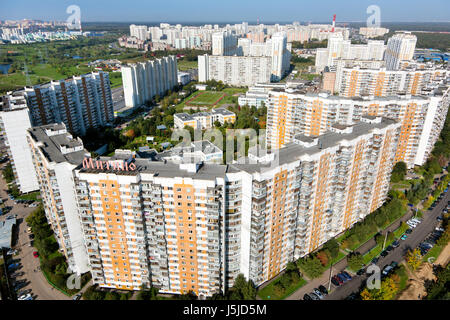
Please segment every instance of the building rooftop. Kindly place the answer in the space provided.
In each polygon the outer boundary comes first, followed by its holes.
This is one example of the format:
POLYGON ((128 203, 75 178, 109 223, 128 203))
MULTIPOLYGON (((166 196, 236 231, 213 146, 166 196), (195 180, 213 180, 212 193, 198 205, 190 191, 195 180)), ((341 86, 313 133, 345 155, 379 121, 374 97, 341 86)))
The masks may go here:
POLYGON ((88 151, 84 149, 81 139, 74 139, 71 134, 67 132, 65 125, 62 123, 57 124, 52 124, 43 126, 33 127, 28 130, 30 136, 37 144, 49 162, 61 163, 62 162, 68 162, 75 165, 79 165, 83 160, 88 151))
POLYGON ((12 237, 12 233, 13 227, 16 223, 16 219, 15 218, 13 219, 8 219, 3 222, 0 222, 0 248, 6 248, 10 249, 11 247, 12 237))

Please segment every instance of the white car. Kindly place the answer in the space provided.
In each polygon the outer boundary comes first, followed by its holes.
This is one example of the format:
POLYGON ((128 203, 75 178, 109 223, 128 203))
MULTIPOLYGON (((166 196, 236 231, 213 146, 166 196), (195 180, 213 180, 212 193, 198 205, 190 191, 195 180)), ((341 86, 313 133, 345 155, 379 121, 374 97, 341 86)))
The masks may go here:
POLYGON ((33 300, 33 299, 30 293, 23 295, 18 298, 18 300, 33 300))
POLYGON ((411 219, 411 221, 417 223, 418 224, 422 222, 422 220, 416 218, 412 218, 414 219, 411 219))
POLYGON ((408 221, 407 223, 409 227, 410 226, 412 228, 416 228, 417 226, 418 225, 412 222, 408 221))

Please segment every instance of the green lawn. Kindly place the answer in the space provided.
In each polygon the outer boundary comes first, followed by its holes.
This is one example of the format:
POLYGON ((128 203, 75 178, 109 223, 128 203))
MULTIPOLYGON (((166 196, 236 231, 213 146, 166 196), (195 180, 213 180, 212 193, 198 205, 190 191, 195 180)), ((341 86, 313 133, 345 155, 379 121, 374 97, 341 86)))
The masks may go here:
POLYGON ((111 88, 115 88, 119 87, 123 85, 122 81, 122 77, 121 72, 111 72, 109 75, 110 80, 111 84, 111 88))
MULTIPOLYGON (((28 67, 28 76, 23 72, 18 72, 10 74, 4 75, 0 75, 0 93, 10 90, 18 89, 22 88, 27 85, 32 85, 49 82, 52 80, 58 80, 67 78, 71 78, 69 76, 59 73, 54 67, 49 64, 39 64, 37 65, 28 67)), ((84 65, 80 65, 79 67, 75 66, 68 68, 68 72, 75 75, 89 73, 92 69, 84 65)))
POLYGON ((224 93, 222 92, 210 91, 204 91, 199 93, 191 99, 190 100, 186 100, 185 103, 186 104, 190 106, 211 106, 215 104, 219 99, 224 97, 224 93))
POLYGON ((37 192, 34 192, 27 194, 22 195, 18 197, 16 197, 16 199, 29 200, 33 200, 35 201, 39 199, 36 197, 40 196, 40 192, 39 191, 35 191, 37 192))
POLYGON ((261 299, 266 300, 282 300, 286 298, 292 294, 296 291, 301 287, 307 283, 303 278, 300 278, 300 281, 296 283, 291 284, 291 286, 285 290, 284 294, 281 296, 277 296, 273 291, 276 280, 272 282, 258 292, 258 295, 261 299))
POLYGON ((441 253, 445 246, 436 245, 432 248, 431 248, 425 256, 423 256, 422 261, 424 262, 428 261, 429 258, 432 258, 437 259, 437 258, 441 253))
POLYGON ((366 265, 374 258, 380 254, 382 250, 382 245, 378 244, 368 252, 367 253, 363 255, 363 263, 366 265))
POLYGON ((177 61, 178 69, 181 71, 185 71, 191 69, 197 69, 198 67, 198 61, 190 61, 183 59, 177 61))

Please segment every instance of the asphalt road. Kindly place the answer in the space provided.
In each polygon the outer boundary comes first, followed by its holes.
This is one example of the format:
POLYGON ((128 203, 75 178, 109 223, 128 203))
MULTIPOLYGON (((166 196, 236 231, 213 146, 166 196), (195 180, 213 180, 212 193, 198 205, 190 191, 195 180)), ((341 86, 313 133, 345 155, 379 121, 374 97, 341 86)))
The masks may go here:
POLYGON ((114 111, 118 111, 124 109, 125 107, 124 92, 123 87, 119 87, 111 90, 112 94, 113 106, 114 111))
MULTIPOLYGON (((411 233, 406 240, 400 240, 400 246, 393 250, 384 258, 380 256, 379 260, 376 264, 381 270, 387 265, 394 261, 400 264, 408 250, 416 248, 436 227, 439 223, 436 218, 441 215, 447 204, 450 199, 450 194, 448 191, 443 198, 432 211, 426 211, 423 215, 423 220, 411 233)), ((332 291, 329 295, 325 297, 325 300, 342 300, 354 292, 359 292, 360 287, 363 285, 368 277, 366 274, 361 276, 356 276, 350 281, 332 291)))

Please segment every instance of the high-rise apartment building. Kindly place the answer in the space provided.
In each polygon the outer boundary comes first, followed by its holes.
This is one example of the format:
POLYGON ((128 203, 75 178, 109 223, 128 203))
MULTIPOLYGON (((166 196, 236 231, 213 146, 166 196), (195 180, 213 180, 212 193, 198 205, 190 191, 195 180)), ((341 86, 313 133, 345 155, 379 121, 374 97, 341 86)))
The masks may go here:
POLYGON ((296 134, 303 134, 307 136, 318 136, 332 129, 332 125, 337 124, 349 125, 361 121, 362 115, 382 116, 397 120, 401 123, 401 129, 395 161, 404 161, 410 168, 416 165, 421 165, 427 160, 444 124, 449 105, 449 87, 445 86, 438 89, 434 94, 427 96, 413 96, 401 95, 386 97, 347 98, 322 94, 305 94, 296 92, 292 90, 276 90, 269 92, 266 143, 273 149, 278 149, 293 141, 296 134))
POLYGON ((83 147, 82 139, 75 139, 68 133, 64 123, 35 127, 28 130, 28 140, 31 147, 32 161, 31 165, 35 170, 38 180, 43 205, 47 219, 53 230, 58 243, 66 258, 71 271, 80 274, 90 271, 81 224, 78 213, 78 204, 76 194, 76 187, 74 183, 73 170, 80 165, 83 159, 91 154, 83 147))
POLYGON ((230 56, 236 54, 237 40, 236 36, 229 32, 221 32, 219 33, 212 33, 212 55, 223 56, 230 56))
MULTIPOLYGON (((82 160, 82 145, 73 141, 68 144, 61 128, 42 127, 30 129, 30 137, 46 157, 36 157, 37 170, 52 183, 43 192, 53 191, 56 207, 60 197, 77 195, 78 218, 80 223, 93 282, 103 287, 138 290, 143 286, 154 286, 166 293, 185 293, 191 290, 202 297, 225 291, 232 286, 237 274, 242 273, 258 285, 274 277, 286 267, 287 263, 303 256, 316 249, 332 237, 344 231, 383 204, 387 194, 400 125, 391 119, 376 117, 362 117, 360 123, 353 125, 333 125, 331 132, 312 138, 300 134, 278 154, 270 153, 268 158, 252 154, 250 158, 257 163, 235 164, 177 163, 140 158, 130 151, 117 150, 115 156, 93 159, 86 157, 82 160), (64 159, 69 164, 60 174, 65 174, 67 168, 73 168, 73 180, 68 177, 66 193, 58 193, 53 189, 60 184, 60 180, 44 168, 56 166, 54 172, 64 159), (266 164, 275 158, 279 160, 271 165, 266 164), (50 153, 50 163, 45 162, 50 153)), ((51 211, 66 218, 72 211, 51 211)))
POLYGON ((385 49, 384 41, 374 40, 369 40, 367 44, 351 44, 351 40, 345 40, 341 34, 332 34, 328 40, 327 48, 321 48, 317 49, 317 52, 315 65, 317 72, 322 72, 327 66, 334 72, 336 67, 336 60, 341 59, 373 60, 383 60, 383 57, 385 49))
POLYGON ((400 33, 396 33, 393 37, 389 38, 384 58, 386 62, 386 66, 388 70, 398 70, 401 61, 408 60, 412 60, 416 46, 417 40, 416 36, 408 32, 404 32, 400 33))
POLYGON ((177 61, 175 56, 168 56, 160 59, 150 60, 150 61, 122 66, 122 77, 123 81, 125 105, 128 107, 132 108, 140 106, 154 98, 157 95, 161 96, 165 95, 168 90, 171 90, 178 85, 178 78, 177 61))
POLYGON ((272 81, 280 81, 289 69, 290 65, 290 59, 291 55, 287 48, 287 38, 285 34, 281 33, 277 33, 272 36, 270 43, 271 47, 272 69, 272 81))
POLYGON ((39 189, 38 182, 35 171, 32 165, 31 151, 26 136, 26 132, 31 126, 30 114, 25 100, 21 94, 12 93, 1 98, 0 103, 0 133, 2 144, 6 147, 16 182, 17 186, 22 193, 28 193, 39 189))
POLYGON ((151 32, 150 32, 148 27, 144 25, 136 25, 132 24, 129 28, 130 28, 130 36, 133 37, 134 37, 142 41, 149 40, 151 37, 151 32))
POLYGON ((387 70, 386 68, 366 69, 358 66, 354 67, 344 67, 338 68, 336 76, 335 91, 342 96, 348 97, 363 96, 367 95, 372 96, 389 96, 399 94, 407 94, 416 95, 425 94, 436 87, 441 83, 450 75, 450 71, 440 67, 420 68, 411 68, 400 70, 387 70))
POLYGON ((259 82, 264 83, 270 82, 272 70, 272 61, 271 57, 234 56, 213 56, 205 54, 198 57, 199 70, 198 75, 200 83, 210 80, 222 81, 227 84, 238 86, 249 86, 259 82))
POLYGON ((15 93, 22 95, 26 101, 29 109, 33 126, 37 126, 60 122, 63 122, 71 133, 79 135, 84 135, 89 128, 97 128, 114 122, 114 116, 112 98, 109 77, 108 73, 100 71, 78 76, 64 80, 53 81, 49 83, 26 88, 15 93))
MULTIPOLYGON (((222 81, 228 84, 240 86, 248 86, 256 84, 257 82, 264 83, 281 80, 289 70, 291 54, 287 47, 287 39, 285 33, 274 33, 271 39, 261 43, 255 43, 250 39, 241 38, 238 42, 234 41, 233 44, 234 48, 226 51, 232 52, 233 56, 228 54, 216 55, 220 50, 213 50, 213 56, 207 55, 198 56, 198 75, 200 83, 210 80, 222 81), (266 73, 269 69, 269 74, 266 73)), ((218 34, 217 37, 222 40, 215 40, 219 43, 223 43, 224 34, 218 34)), ((218 48, 221 48, 218 44, 218 48)))

